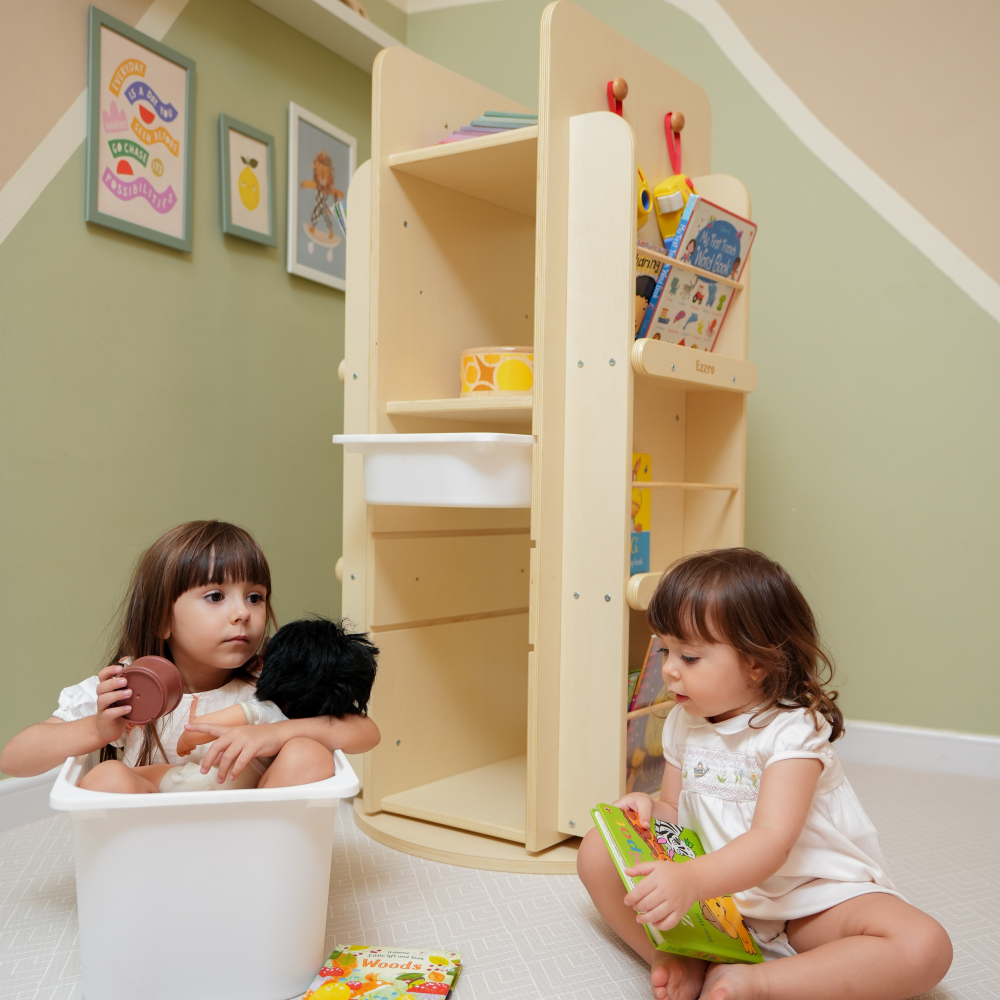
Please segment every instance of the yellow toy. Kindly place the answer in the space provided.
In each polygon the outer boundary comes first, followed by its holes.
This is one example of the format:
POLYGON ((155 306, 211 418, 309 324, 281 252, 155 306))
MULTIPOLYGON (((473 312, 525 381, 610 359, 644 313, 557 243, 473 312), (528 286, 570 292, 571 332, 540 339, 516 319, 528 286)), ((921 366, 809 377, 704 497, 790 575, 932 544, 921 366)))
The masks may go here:
POLYGON ((675 235, 683 211, 691 194, 696 193, 692 180, 682 172, 681 161, 681 133, 685 123, 683 114, 679 112, 668 112, 664 118, 664 126, 671 163, 675 174, 660 182, 653 192, 654 205, 660 234, 665 243, 675 235))
POLYGON ((641 164, 638 167, 638 189, 637 212, 637 229, 641 229, 648 220, 650 212, 652 200, 648 183, 646 179, 641 164))

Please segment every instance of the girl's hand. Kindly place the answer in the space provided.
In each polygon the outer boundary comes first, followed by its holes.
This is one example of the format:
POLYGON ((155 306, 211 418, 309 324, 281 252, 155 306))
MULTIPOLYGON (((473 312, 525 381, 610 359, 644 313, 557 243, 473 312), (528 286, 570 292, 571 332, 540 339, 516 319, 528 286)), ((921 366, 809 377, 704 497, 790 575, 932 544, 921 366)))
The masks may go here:
POLYGON ((132 691, 126 685, 126 680, 122 675, 125 667, 124 662, 104 667, 98 674, 99 684, 97 688, 97 714, 95 718, 98 735, 102 745, 117 742, 125 730, 127 714, 132 710, 130 705, 123 706, 118 704, 121 699, 131 697, 132 691))
POLYGON ((637 792, 631 792, 611 804, 622 809, 630 809, 638 814, 640 824, 646 829, 649 829, 653 808, 653 801, 647 793, 637 792))
POLYGON ((632 877, 642 876, 642 880, 624 899, 625 903, 637 910, 637 922, 651 925, 660 930, 668 930, 677 925, 690 908, 700 898, 693 876, 695 871, 689 870, 690 862, 653 861, 640 863, 625 870, 632 877))
POLYGON ((201 723, 185 725, 187 731, 206 733, 216 738, 207 751, 201 765, 201 773, 206 774, 212 766, 218 765, 218 782, 224 782, 227 776, 235 780, 252 758, 260 756, 272 756, 278 753, 285 742, 276 731, 281 723, 254 726, 246 725, 231 727, 201 723))

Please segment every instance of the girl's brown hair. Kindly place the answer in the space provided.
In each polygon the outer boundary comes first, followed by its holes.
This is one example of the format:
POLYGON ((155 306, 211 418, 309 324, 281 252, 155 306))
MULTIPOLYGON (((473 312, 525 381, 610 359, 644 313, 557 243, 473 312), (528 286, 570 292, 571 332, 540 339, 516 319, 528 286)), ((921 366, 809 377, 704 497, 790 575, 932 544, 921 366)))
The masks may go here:
MULTIPOLYGON (((136 658, 147 655, 157 655, 172 659, 168 641, 162 637, 168 628, 174 603, 187 590, 211 583, 246 582, 265 588, 266 627, 261 646, 240 670, 246 679, 254 680, 252 668, 275 623, 271 600, 271 579, 268 563, 259 545, 247 531, 230 523, 214 521, 190 521, 165 533, 140 557, 133 574, 127 596, 120 609, 118 634, 107 662, 116 663, 124 657, 136 658)), ((144 737, 137 764, 150 764, 155 748, 167 759, 154 724, 144 726, 144 737)))
POLYGON ((820 715, 832 725, 831 742, 844 735, 843 716, 836 704, 838 692, 824 690, 833 678, 834 664, 819 641, 815 619, 807 601, 786 570, 763 554, 743 547, 710 551, 686 557, 674 564, 657 585, 646 614, 653 631, 685 641, 697 640, 733 645, 745 663, 763 668, 761 687, 763 701, 753 718, 775 707, 801 706, 810 712, 818 729, 820 715))

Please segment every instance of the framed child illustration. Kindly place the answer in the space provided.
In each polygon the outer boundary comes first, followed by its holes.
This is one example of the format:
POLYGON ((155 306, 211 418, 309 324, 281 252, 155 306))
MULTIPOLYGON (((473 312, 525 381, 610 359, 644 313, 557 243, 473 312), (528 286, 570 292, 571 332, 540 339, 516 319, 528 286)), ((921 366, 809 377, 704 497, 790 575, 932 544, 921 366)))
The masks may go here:
POLYGON ((220 114, 220 153, 223 232, 232 235, 271 246, 276 246, 276 213, 274 183, 274 138, 268 134, 236 120, 225 114, 220 114))
POLYGON ((289 113, 289 141, 288 272, 341 290, 345 290, 346 246, 346 193, 356 165, 356 139, 292 102, 289 113))
POLYGON ((85 220, 184 251, 191 252, 193 144, 195 62, 92 6, 89 25, 89 92, 85 220))

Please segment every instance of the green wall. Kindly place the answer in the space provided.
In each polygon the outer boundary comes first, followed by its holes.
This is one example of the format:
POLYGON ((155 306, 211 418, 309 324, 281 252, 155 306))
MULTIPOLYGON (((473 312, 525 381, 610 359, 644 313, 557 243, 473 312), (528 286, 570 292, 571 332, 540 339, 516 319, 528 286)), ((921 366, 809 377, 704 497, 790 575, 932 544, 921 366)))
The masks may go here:
MULTIPOLYGON (((698 23, 661 0, 577 0, 587 10, 705 87, 713 107, 713 170, 739 176, 750 191, 759 232, 753 253, 750 355, 760 372, 759 388, 750 396, 746 542, 780 560, 805 588, 838 663, 843 706, 850 717, 1000 735, 1000 681, 992 620, 1000 595, 995 569, 1000 553, 1000 521, 997 517, 1000 338, 999 326, 812 155, 745 81, 698 23)), ((428 57, 532 107, 537 106, 537 52, 542 0, 500 1, 409 16, 407 44, 428 57)))
POLYGON ((187 519, 216 517, 235 521, 255 532, 270 560, 279 620, 311 612, 338 614, 341 590, 332 570, 341 550, 341 457, 329 436, 342 428, 342 389, 335 370, 343 354, 344 294, 286 273, 287 105, 293 100, 358 138, 358 163, 369 158, 371 77, 243 0, 192 0, 163 41, 197 62, 193 254, 184 254, 83 222, 84 148, 80 147, 0 248, 0 462, 0 611, 5 648, 0 674, 0 746, 19 729, 52 713, 60 687, 83 679, 101 666, 112 619, 136 556, 164 530, 187 519), (218 133, 220 111, 276 136, 279 248, 265 247, 221 234, 218 133))

